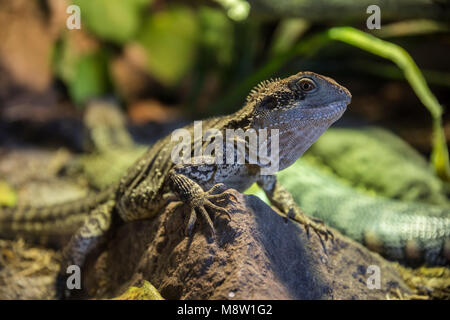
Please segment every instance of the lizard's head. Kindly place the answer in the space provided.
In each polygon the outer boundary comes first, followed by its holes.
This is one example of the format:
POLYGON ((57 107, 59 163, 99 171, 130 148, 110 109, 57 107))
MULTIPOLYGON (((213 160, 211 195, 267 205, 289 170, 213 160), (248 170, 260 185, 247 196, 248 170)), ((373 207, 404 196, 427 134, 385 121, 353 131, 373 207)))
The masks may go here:
POLYGON ((330 78, 310 72, 301 72, 288 78, 266 81, 256 87, 247 98, 247 105, 252 111, 252 120, 251 127, 255 129, 279 129, 280 157, 280 169, 287 167, 302 155, 330 125, 340 118, 351 100, 350 92, 330 78))

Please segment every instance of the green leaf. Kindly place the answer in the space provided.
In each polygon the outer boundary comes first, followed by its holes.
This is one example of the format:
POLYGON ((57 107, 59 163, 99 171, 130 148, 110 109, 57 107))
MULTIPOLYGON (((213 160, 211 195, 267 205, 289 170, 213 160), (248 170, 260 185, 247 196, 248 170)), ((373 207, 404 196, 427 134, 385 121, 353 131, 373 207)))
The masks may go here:
POLYGON ((433 119, 433 146, 431 162, 438 176, 445 181, 450 181, 450 167, 448 150, 442 125, 442 118, 443 108, 439 103, 437 99, 431 91, 421 71, 407 51, 401 47, 393 43, 379 39, 369 34, 350 27, 335 27, 328 30, 327 34, 330 39, 344 42, 372 53, 390 60, 394 62, 403 72, 405 77, 421 102, 429 111, 433 119))
POLYGON ((138 38, 139 43, 143 46, 147 54, 148 66, 148 71, 162 83, 169 86, 174 85, 185 75, 193 65, 195 61, 197 46, 198 25, 194 13, 189 9, 181 7, 176 7, 153 14, 146 22, 138 38))
POLYGON ((148 0, 76 0, 73 2, 81 8, 82 28, 84 23, 90 31, 97 36, 103 39, 117 43, 123 43, 134 37, 142 21, 142 17, 143 9, 152 1, 148 0))
POLYGON ((210 65, 216 63, 220 65, 228 65, 231 63, 233 54, 233 25, 231 21, 221 9, 206 7, 201 7, 198 11, 199 20, 201 28, 201 35, 200 40, 202 46, 208 54, 208 58, 212 61, 206 61, 210 65))
POLYGON ((80 50, 77 46, 78 43, 66 33, 62 39, 57 44, 54 49, 52 66, 57 77, 62 80, 67 87, 68 92, 73 102, 79 105, 83 103, 88 99, 106 93, 110 88, 110 82, 108 70, 109 56, 109 52, 105 49, 99 49, 94 46, 88 50, 80 50))
POLYGON ((85 102, 89 99, 106 93, 109 88, 109 81, 107 67, 108 58, 106 52, 99 52, 87 55, 80 58, 77 63, 74 70, 74 75, 68 84, 69 88, 69 93, 73 100, 77 104, 81 104, 85 102))

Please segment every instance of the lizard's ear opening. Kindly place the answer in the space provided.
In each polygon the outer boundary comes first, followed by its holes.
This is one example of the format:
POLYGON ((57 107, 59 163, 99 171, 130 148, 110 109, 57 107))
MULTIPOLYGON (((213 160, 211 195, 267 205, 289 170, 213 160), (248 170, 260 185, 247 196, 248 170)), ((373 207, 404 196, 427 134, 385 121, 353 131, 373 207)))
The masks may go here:
POLYGON ((273 97, 271 96, 267 96, 262 99, 262 100, 258 105, 258 109, 263 110, 270 110, 274 109, 277 105, 277 100, 273 97))

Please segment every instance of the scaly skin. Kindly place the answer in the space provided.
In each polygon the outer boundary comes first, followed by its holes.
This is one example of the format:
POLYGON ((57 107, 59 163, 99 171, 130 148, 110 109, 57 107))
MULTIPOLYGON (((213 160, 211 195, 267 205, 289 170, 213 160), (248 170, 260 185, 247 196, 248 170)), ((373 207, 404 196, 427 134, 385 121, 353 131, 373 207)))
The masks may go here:
MULTIPOLYGON (((444 208, 442 191, 439 182, 423 158, 415 151, 393 135, 378 128, 362 129, 329 129, 311 148, 305 158, 317 161, 317 157, 346 180, 346 184, 319 170, 308 162, 302 160, 280 173, 278 177, 282 185, 291 192, 298 203, 306 212, 337 228, 342 232, 392 260, 396 260, 408 265, 424 263, 430 266, 449 263, 445 257, 445 234, 449 233, 445 226, 450 216, 450 208, 444 208), (357 224, 350 220, 350 227, 337 222, 342 212, 337 213, 333 198, 328 206, 329 188, 338 189, 340 196, 339 207, 355 204, 351 212, 357 224), (375 189, 381 197, 369 197, 362 191, 348 186, 349 179, 352 184, 363 185, 367 189, 375 189), (387 236, 380 227, 373 227, 382 223, 395 230, 387 236), (427 232, 417 232, 415 236, 408 236, 413 229, 430 230, 428 234, 436 236, 425 236, 427 232), (306 201, 306 197, 312 193, 316 196, 318 206, 314 200, 306 201), (339 147, 348 151, 347 155, 337 151, 339 147), (414 252, 414 243, 423 250, 414 252), (439 216, 439 223, 433 223, 437 212, 439 216), (370 206, 363 206, 364 201, 369 201, 370 206), (357 159, 365 159, 364 163, 357 159), (395 199, 389 200, 387 196, 395 199), (364 171, 369 177, 364 176, 364 171)), ((119 164, 123 167, 126 163, 130 164, 134 162, 143 146, 137 146, 133 148, 119 149, 115 148, 106 152, 86 157, 84 167, 89 168, 89 172, 95 172, 95 178, 89 182, 96 184, 100 181, 118 180, 121 174, 116 170, 119 164), (110 170, 112 157, 114 161, 114 170, 110 170)))
MULTIPOLYGON (((309 220, 297 206, 290 195, 277 182, 275 176, 262 175, 263 166, 259 163, 226 163, 226 143, 223 144, 223 163, 209 162, 207 157, 194 157, 190 164, 175 164, 171 158, 171 153, 180 141, 171 141, 171 136, 167 136, 151 147, 127 172, 119 182, 100 194, 77 202, 44 208, 19 208, 15 211, 0 213, 0 234, 17 231, 21 233, 33 232, 50 233, 68 224, 60 221, 69 221, 79 216, 88 215, 63 252, 65 259, 57 282, 59 294, 64 297, 71 294, 65 287, 67 266, 76 265, 82 268, 88 254, 95 251, 105 240, 108 233, 118 220, 124 222, 150 218, 159 213, 168 200, 175 198, 190 208, 190 217, 186 228, 187 234, 191 232, 199 215, 209 225, 212 235, 214 230, 210 212, 229 215, 227 211, 221 207, 218 200, 224 200, 230 196, 225 188, 233 188, 239 191, 243 191, 256 181, 263 187, 272 203, 282 212, 312 229, 320 236, 328 237, 330 233, 324 226, 309 220)), ((203 122, 203 131, 214 128, 226 136, 226 129, 241 130, 279 129, 279 170, 284 169, 296 161, 332 123, 341 117, 351 99, 350 93, 332 79, 309 72, 301 72, 288 78, 263 82, 250 93, 243 108, 232 115, 214 118, 203 122)), ((190 145, 192 151, 199 144, 205 149, 210 142, 192 140, 190 145)), ((194 126, 185 127, 193 138, 194 126)))
POLYGON ((338 180, 330 174, 326 174, 319 169, 312 166, 305 160, 301 159, 292 166, 278 174, 278 178, 305 212, 321 220, 387 258, 411 265, 425 264, 430 265, 448 265, 450 261, 450 207, 432 205, 424 203, 401 201, 380 197, 370 196, 359 192, 338 180))
POLYGON ((307 153, 318 159, 322 163, 333 170, 338 176, 343 178, 357 188, 361 187, 374 192, 379 195, 404 201, 415 201, 444 206, 450 205, 445 193, 444 183, 437 176, 425 158, 403 140, 386 130, 371 126, 369 127, 360 127, 356 129, 344 128, 335 128, 327 131, 311 148, 307 153))

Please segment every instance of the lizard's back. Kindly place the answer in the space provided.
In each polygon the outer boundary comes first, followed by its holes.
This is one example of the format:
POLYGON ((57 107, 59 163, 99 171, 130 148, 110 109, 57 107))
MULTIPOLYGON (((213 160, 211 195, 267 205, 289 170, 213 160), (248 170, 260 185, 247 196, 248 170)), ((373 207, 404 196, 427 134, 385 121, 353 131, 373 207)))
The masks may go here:
MULTIPOLYGON (((0 238, 14 238, 18 236, 34 241, 39 240, 43 237, 57 237, 70 235, 77 230, 92 210, 106 201, 116 200, 118 194, 124 194, 145 189, 145 200, 148 204, 147 208, 156 214, 162 206, 162 196, 167 188, 165 180, 169 172, 175 164, 171 158, 172 151, 179 141, 173 141, 169 134, 155 143, 128 169, 119 182, 99 192, 94 192, 83 198, 47 206, 32 206, 24 204, 11 208, 0 208, 0 238)), ((221 122, 221 118, 217 117, 204 122, 205 126, 217 125, 221 122)), ((193 124, 184 127, 193 138, 193 124)), ((192 139, 191 146, 195 143, 192 139)))

